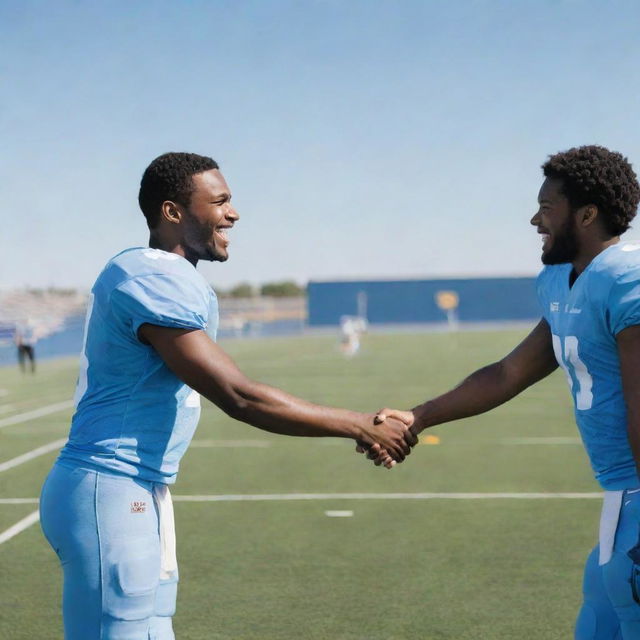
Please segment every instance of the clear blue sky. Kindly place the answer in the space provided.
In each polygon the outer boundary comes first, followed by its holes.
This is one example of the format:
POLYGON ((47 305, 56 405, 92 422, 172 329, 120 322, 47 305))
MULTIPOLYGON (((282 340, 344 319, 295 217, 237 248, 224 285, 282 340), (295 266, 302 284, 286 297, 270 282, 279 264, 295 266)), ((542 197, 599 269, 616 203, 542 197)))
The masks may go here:
MULTIPOLYGON (((201 264, 201 270, 213 284, 225 288, 240 281, 415 277, 537 273, 541 242, 528 221, 535 210, 541 164, 548 154, 576 145, 598 143, 624 152, 640 170, 640 3, 566 0, 436 0, 280 0, 91 2, 0 0, 0 288, 49 285, 89 287, 106 260, 124 247, 145 245, 148 234, 136 200, 140 175, 150 160, 164 151, 188 150, 213 156, 221 165, 242 218, 231 235, 230 260, 224 264, 201 264)), ((627 237, 640 241, 640 231, 630 231, 627 237)))

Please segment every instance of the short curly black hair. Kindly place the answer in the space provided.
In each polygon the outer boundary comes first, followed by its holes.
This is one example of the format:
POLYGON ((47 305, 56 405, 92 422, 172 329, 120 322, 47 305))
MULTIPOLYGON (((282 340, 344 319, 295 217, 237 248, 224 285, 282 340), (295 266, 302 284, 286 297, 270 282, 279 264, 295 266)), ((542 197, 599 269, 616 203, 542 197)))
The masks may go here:
POLYGON ((562 191, 569 201, 570 206, 574 209, 590 204, 596 205, 603 219, 607 232, 614 236, 620 235, 629 228, 631 222, 635 215, 640 199, 640 188, 637 177, 628 159, 621 154, 597 145, 589 145, 569 149, 551 156, 541 167, 546 178, 562 180, 562 191))
POLYGON ((153 160, 146 169, 141 180, 138 199, 139 205, 146 219, 149 229, 155 228, 159 222, 162 203, 168 200, 176 202, 184 206, 189 206, 193 189, 192 176, 201 172, 220 168, 212 158, 191 153, 179 152, 170 152, 162 155, 153 160))

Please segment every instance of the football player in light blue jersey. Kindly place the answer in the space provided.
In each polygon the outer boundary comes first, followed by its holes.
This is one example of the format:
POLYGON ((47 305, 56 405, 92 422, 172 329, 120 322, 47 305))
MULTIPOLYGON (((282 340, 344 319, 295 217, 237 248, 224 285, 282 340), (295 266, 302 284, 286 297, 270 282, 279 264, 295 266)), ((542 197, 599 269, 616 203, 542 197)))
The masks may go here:
MULTIPOLYGON (((605 491, 600 526, 600 544, 590 553, 585 568, 582 605, 575 627, 575 640, 640 640, 640 246, 621 243, 619 238, 635 216, 640 196, 640 188, 632 167, 622 155, 598 146, 584 146, 551 156, 542 168, 545 178, 539 193, 539 210, 530 221, 542 236, 542 262, 546 265, 537 282, 543 317, 530 334, 506 357, 471 374, 456 388, 419 406, 406 415, 384 409, 379 418, 392 415, 414 422, 411 430, 417 434, 430 426, 483 413, 500 405, 561 366, 565 371, 575 406, 575 417, 596 478, 605 491)), ((379 464, 389 460, 376 444, 367 455, 379 464)), ((522 631, 522 637, 537 637, 534 629, 522 631)))
POLYGON ((199 260, 224 261, 228 258, 229 232, 239 217, 231 203, 231 193, 217 165, 211 158, 185 153, 168 153, 154 160, 142 176, 139 201, 150 230, 149 247, 125 250, 108 262, 91 291, 76 397, 77 406, 68 440, 43 487, 40 504, 43 532, 61 560, 64 575, 63 614, 66 640, 169 640, 174 638, 171 621, 175 608, 178 577, 172 504, 167 486, 175 481, 179 462, 192 437, 199 419, 201 394, 235 418, 265 430, 289 435, 349 437, 385 447, 399 463, 418 439, 399 418, 381 421, 373 415, 315 405, 246 378, 233 362, 214 342, 218 321, 217 297, 195 268, 199 260))

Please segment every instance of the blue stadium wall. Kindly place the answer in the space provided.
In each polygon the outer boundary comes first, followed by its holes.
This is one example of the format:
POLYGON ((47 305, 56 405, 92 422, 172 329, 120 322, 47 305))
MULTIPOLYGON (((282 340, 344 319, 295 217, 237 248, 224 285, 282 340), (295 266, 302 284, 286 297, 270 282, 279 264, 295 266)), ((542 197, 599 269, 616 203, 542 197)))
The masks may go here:
POLYGON ((445 313, 436 305, 436 294, 443 291, 455 291, 460 299, 456 318, 461 322, 500 322, 533 320, 541 316, 535 292, 535 277, 513 277, 503 278, 381 281, 312 282, 308 283, 308 322, 310 326, 337 325, 342 315, 357 315, 359 292, 366 293, 367 318, 370 324, 407 323, 441 323, 446 321, 445 313))

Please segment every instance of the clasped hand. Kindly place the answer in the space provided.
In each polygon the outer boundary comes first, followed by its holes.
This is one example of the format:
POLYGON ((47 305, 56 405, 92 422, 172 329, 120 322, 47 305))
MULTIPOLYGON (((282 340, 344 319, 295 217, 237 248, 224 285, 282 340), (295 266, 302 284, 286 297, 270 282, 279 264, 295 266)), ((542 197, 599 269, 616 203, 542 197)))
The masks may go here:
POLYGON ((369 443, 362 441, 357 441, 356 451, 360 453, 366 453, 366 457, 376 465, 391 469, 395 464, 403 461, 418 441, 417 437, 411 429, 414 422, 414 414, 410 411, 406 411, 384 408, 375 413, 373 419, 374 429, 392 431, 396 437, 392 444, 387 445, 380 433, 376 433, 375 442, 369 443), (402 437, 398 443, 398 436, 402 437))

